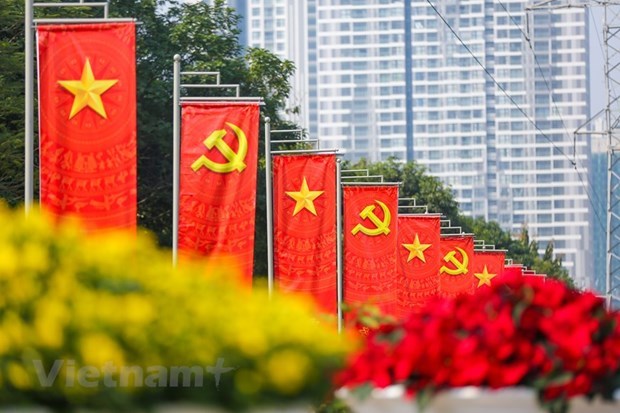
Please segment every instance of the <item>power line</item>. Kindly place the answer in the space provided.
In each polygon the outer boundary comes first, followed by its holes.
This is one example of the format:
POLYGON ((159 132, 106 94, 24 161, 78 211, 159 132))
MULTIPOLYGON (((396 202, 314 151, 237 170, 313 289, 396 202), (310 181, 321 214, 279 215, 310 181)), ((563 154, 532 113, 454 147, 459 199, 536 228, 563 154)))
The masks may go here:
POLYGON ((444 17, 431 2, 430 0, 426 0, 427 2, 433 9, 438 16, 444 23, 481 68, 482 68, 487 75, 493 82, 518 110, 537 131, 546 139, 551 143, 555 150, 567 158, 574 166, 574 163, 566 153, 552 141, 549 137, 529 116, 499 82, 495 78, 492 73, 488 70, 470 48, 448 22, 444 17))
MULTIPOLYGON (((432 4, 430 0, 426 0, 427 2, 460 43, 493 82, 527 120, 545 139, 549 141, 555 150, 562 155, 573 165, 588 199, 594 210, 597 211, 593 200, 589 193, 588 189, 577 167, 576 162, 569 157, 563 150, 554 143, 551 139, 529 116, 499 82, 495 78, 491 72, 489 71, 466 43, 462 39, 437 8, 432 4)), ((595 212, 602 229, 605 230, 605 226, 603 224, 599 214, 595 212)))
MULTIPOLYGON (((599 48, 601 49, 601 53, 604 57, 605 54, 604 45, 604 43, 601 38, 599 33, 599 29, 595 19, 594 18, 594 14, 595 13, 591 12, 589 14, 592 22, 595 28, 595 31, 598 42, 599 48)), ((611 83, 610 86, 613 90, 614 94, 616 94, 615 88, 613 83, 611 83)))
MULTIPOLYGON (((501 0, 497 0, 508 16, 512 22, 519 30, 523 36, 529 47, 531 51, 534 58, 535 63, 548 91, 549 91, 552 103, 560 119, 563 128, 567 135, 570 136, 570 133, 567 128, 564 119, 560 110, 553 96, 553 92, 549 83, 540 64, 534 49, 530 38, 523 30, 511 14, 501 0)), ((573 158, 575 162, 577 161, 576 154, 575 142, 574 142, 573 158)), ((575 141, 576 137, 571 137, 575 141)))
MULTIPOLYGON (((527 43, 531 51, 537 67, 544 82, 546 87, 550 94, 552 102, 561 121, 564 130, 569 138, 570 139, 571 135, 567 128, 559 108, 553 96, 553 92, 546 77, 537 57, 536 53, 533 47, 531 39, 523 30, 519 24, 509 11, 501 0, 497 0, 512 22, 519 30, 527 43)), ((590 195, 587 190, 591 189, 592 194, 598 204, 602 204, 600 197, 593 189, 585 185, 583 178, 574 162, 577 162, 576 145, 577 136, 573 133, 572 137, 573 141, 573 157, 575 170, 588 196, 590 199, 590 195)), ((597 209, 591 199, 594 213, 603 230, 605 227, 597 209)), ((600 43, 600 38, 597 30, 596 33, 599 40, 599 45, 602 51, 602 46, 600 43)), ((580 167, 584 168, 583 163, 580 167)))
MULTIPOLYGON (((605 231, 606 229, 606 225, 603 220, 596 207, 588 190, 588 186, 585 183, 581 173, 576 169, 575 170, 580 181, 593 208, 593 211, 602 230, 605 231)), ((597 195, 596 197, 599 204, 602 204, 601 200, 597 195)), ((593 194, 597 194, 593 191, 592 192, 593 194)))

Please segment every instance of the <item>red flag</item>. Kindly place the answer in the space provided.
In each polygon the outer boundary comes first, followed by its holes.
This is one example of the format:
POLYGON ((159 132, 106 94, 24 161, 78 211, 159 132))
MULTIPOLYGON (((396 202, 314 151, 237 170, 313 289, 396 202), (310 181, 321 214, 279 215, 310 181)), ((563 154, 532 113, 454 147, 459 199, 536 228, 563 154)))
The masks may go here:
POLYGON ((413 310, 422 306, 431 297, 439 293, 439 279, 438 274, 441 266, 440 247, 440 216, 430 215, 399 215, 398 220, 398 233, 399 279, 397 290, 399 317, 405 317, 413 310))
POLYGON ((363 186, 346 186, 343 190, 344 214, 344 298, 346 303, 351 304, 371 303, 377 306, 385 314, 394 315, 397 311, 396 293, 397 289, 397 227, 398 186, 363 186))
POLYGON ((234 260, 234 268, 249 285, 252 280, 255 219, 259 108, 257 103, 204 103, 183 103, 182 110, 180 183, 179 250, 187 253, 196 253, 214 258, 226 257, 234 260))
POLYGON ((275 156, 273 160, 274 200, 274 274, 280 291, 309 293, 314 297, 322 310, 335 315, 337 307, 336 228, 336 156, 332 154, 311 155, 275 156))
POLYGON ((495 282, 500 281, 503 277, 505 257, 505 253, 502 251, 495 251, 486 250, 482 251, 475 251, 472 269, 474 275, 477 281, 477 288, 482 288, 486 286, 490 286, 495 282))
POLYGON ((441 250, 440 256, 442 257, 439 274, 440 284, 440 294, 445 297, 454 297, 460 294, 465 293, 472 294, 475 290, 477 280, 474 276, 471 270, 471 265, 473 260, 474 248, 473 237, 465 235, 447 235, 442 236, 440 244, 441 250))
POLYGON ((79 217, 90 231, 124 228, 136 229, 136 126, 135 23, 105 23, 70 25, 38 25, 40 172, 40 203, 55 216, 74 215, 79 217))
POLYGON ((535 277, 540 278, 544 282, 547 276, 546 274, 542 274, 538 273, 534 270, 530 269, 524 269, 522 273, 523 276, 526 277, 535 277))
POLYGON ((509 264, 511 265, 506 265, 504 266, 504 270, 502 274, 502 277, 508 277, 523 276, 524 267, 520 264, 509 264))

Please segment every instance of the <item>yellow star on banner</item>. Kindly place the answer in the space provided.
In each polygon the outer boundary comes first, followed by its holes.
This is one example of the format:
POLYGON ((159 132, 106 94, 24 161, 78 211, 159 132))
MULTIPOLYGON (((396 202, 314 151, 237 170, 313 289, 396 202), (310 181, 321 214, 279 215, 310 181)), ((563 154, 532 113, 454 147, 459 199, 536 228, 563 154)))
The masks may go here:
POLYGON ((304 208, 316 216, 317 214, 313 202, 316 198, 324 193, 324 191, 310 191, 305 176, 302 183, 301 188, 298 192, 290 191, 285 193, 297 202, 294 209, 293 216, 300 212, 304 208))
POLYGON ((405 248, 409 251, 409 255, 407 261, 408 263, 415 258, 419 258, 422 262, 426 263, 424 253, 425 250, 429 248, 433 244, 422 244, 420 243, 418 234, 416 234, 413 244, 402 244, 404 248, 405 248))
POLYGON ((487 266, 485 265, 482 273, 474 273, 474 276, 479 279, 478 288, 482 286, 482 285, 486 285, 491 286, 491 281, 495 276, 496 278, 496 274, 492 274, 488 272, 487 266))
POLYGON ((87 106, 91 108, 98 114, 105 119, 107 119, 107 115, 101 97, 101 95, 117 83, 118 79, 110 80, 95 80, 93 72, 88 57, 85 62, 80 80, 59 80, 58 83, 64 88, 74 95, 74 99, 69 118, 71 119, 87 106))

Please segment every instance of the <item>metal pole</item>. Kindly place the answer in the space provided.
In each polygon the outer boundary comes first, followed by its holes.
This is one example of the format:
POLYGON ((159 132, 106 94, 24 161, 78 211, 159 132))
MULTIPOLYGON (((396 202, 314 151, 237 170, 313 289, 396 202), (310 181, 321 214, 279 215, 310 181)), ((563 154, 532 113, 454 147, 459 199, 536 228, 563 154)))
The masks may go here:
POLYGON ((605 292, 607 308, 611 310, 612 298, 612 257, 613 253, 612 248, 612 230, 611 226, 612 222, 612 207, 613 203, 612 196, 612 177, 613 173, 612 136, 611 111, 611 89, 609 73, 610 69, 609 42, 609 29, 607 16, 608 12, 608 8, 605 3, 604 10, 604 44, 605 60, 604 64, 605 76, 605 84, 607 95, 607 104, 605 110, 605 115, 606 129, 608 141, 607 154, 607 189, 606 222, 607 226, 606 231, 606 269, 605 292))
POLYGON ((28 214, 32 208, 34 187, 33 182, 34 166, 33 168, 34 146, 34 119, 33 115, 34 109, 34 78, 33 37, 33 11, 32 0, 25 0, 25 47, 24 51, 25 67, 25 161, 25 174, 24 201, 26 214, 28 214))
POLYGON ((173 216, 172 233, 172 257, 173 265, 176 266, 178 261, 178 240, 179 218, 179 198, 180 154, 180 73, 181 57, 177 53, 173 58, 174 61, 173 66, 173 208, 172 212, 173 216))
POLYGON ((270 118, 266 116, 265 121, 265 174, 266 196, 266 219, 267 241, 268 285, 268 292, 270 299, 274 289, 274 274, 273 251, 273 201, 272 197, 271 162, 271 131, 270 118))
POLYGON ((341 159, 337 159, 336 162, 336 220, 337 262, 337 307, 338 329, 338 333, 342 332, 343 324, 342 303, 343 305, 343 264, 342 231, 342 197, 341 174, 341 159))

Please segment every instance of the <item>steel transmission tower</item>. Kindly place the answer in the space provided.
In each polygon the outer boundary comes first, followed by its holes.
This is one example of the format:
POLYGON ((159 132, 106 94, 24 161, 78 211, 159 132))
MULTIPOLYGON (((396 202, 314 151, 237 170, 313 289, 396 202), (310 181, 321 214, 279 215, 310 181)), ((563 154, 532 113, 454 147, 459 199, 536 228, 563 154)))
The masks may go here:
POLYGON ((606 279, 605 290, 608 306, 615 308, 620 305, 620 177, 618 165, 620 164, 620 31, 620 8, 617 3, 604 2, 604 25, 603 29, 604 41, 605 65, 604 70, 607 95, 607 103, 604 116, 605 128, 604 133, 607 138, 607 216, 606 279))

